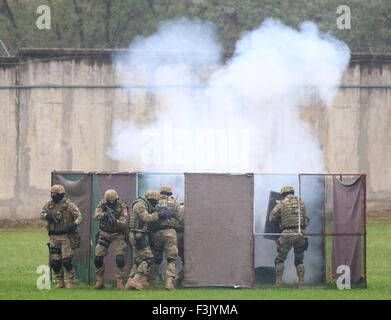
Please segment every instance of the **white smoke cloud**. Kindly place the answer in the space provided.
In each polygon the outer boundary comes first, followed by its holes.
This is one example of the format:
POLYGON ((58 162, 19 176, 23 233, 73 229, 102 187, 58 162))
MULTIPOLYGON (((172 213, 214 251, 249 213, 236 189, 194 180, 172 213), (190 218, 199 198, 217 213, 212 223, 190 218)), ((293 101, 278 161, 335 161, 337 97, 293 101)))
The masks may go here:
POLYGON ((328 36, 319 34, 316 24, 309 22, 302 23, 299 32, 272 19, 266 20, 259 28, 243 35, 236 45, 236 49, 231 59, 222 65, 222 47, 218 40, 216 28, 212 23, 182 18, 160 23, 156 33, 146 38, 137 38, 130 46, 131 53, 115 57, 117 70, 124 84, 148 86, 148 94, 154 97, 155 105, 147 107, 155 112, 149 122, 142 126, 133 122, 115 122, 112 145, 108 153, 115 159, 126 163, 136 170, 166 172, 261 172, 270 173, 325 172, 325 166, 322 152, 309 125, 300 119, 300 105, 311 102, 314 94, 325 103, 330 103, 335 95, 337 85, 349 61, 350 53, 346 45, 328 36))

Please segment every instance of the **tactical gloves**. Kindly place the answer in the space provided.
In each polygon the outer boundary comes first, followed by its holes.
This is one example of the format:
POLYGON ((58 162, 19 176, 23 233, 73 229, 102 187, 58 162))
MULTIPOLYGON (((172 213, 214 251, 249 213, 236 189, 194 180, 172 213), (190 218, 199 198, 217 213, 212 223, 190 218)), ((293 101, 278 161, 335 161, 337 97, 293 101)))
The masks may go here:
POLYGON ((78 225, 74 223, 68 228, 67 232, 71 233, 75 232, 76 229, 78 225))

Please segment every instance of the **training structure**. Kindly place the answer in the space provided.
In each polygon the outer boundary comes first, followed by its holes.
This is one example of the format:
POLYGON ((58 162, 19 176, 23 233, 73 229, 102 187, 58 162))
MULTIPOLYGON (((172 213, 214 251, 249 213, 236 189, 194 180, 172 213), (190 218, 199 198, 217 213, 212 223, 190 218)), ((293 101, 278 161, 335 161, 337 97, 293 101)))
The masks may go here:
MULTIPOLYGON (((171 185, 176 201, 185 203, 185 287, 240 287, 249 288, 274 282, 274 261, 276 254, 275 240, 280 236, 279 230, 268 223, 268 217, 275 204, 280 200, 279 193, 282 186, 289 184, 295 188, 295 195, 304 200, 306 205, 306 214, 310 219, 310 223, 304 232, 309 241, 309 246, 305 254, 304 263, 306 268, 305 283, 322 283, 338 278, 337 266, 348 265, 351 271, 351 282, 366 287, 366 174, 301 174, 297 175, 255 174, 229 174, 195 173, 176 174, 133 172, 84 172, 52 171, 52 184, 63 184, 70 198, 76 203, 83 215, 83 222, 79 229, 82 239, 81 246, 75 250, 74 262, 78 281, 89 284, 95 281, 94 260, 95 238, 99 225, 92 219, 97 205, 107 189, 115 188, 121 199, 130 205, 139 196, 143 196, 148 189, 159 189, 163 185, 171 185)), ((292 249, 285 263, 284 282, 291 283, 297 282, 292 249)), ((115 280, 115 261, 111 248, 105 259, 105 280, 115 280)), ((126 257, 128 273, 132 265, 132 249, 129 244, 126 257)))

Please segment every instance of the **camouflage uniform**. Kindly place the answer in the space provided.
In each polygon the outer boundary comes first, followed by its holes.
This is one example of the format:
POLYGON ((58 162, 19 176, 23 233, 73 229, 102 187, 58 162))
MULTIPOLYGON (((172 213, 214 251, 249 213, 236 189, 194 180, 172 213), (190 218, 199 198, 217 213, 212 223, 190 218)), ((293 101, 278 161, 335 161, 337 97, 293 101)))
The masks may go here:
POLYGON ((178 250, 178 254, 181 258, 182 262, 182 270, 179 272, 178 277, 176 281, 176 287, 179 287, 184 279, 184 265, 185 263, 184 250, 184 205, 182 202, 179 206, 178 211, 179 219, 178 224, 175 228, 177 234, 178 250))
POLYGON ((99 221, 99 235, 97 239, 95 250, 95 270, 97 277, 97 283, 94 289, 99 289, 104 288, 104 274, 105 268, 103 260, 107 254, 109 246, 112 245, 116 261, 116 269, 115 273, 117 280, 117 288, 122 291, 125 272, 125 262, 124 257, 127 246, 125 239, 125 236, 127 232, 127 225, 128 209, 127 204, 120 199, 116 191, 112 189, 110 189, 105 192, 105 198, 99 202, 94 215, 94 220, 99 221), (111 209, 115 218, 115 222, 110 222, 107 216, 107 212, 111 209))
POLYGON ((153 255, 150 247, 147 229, 148 224, 159 219, 158 213, 154 211, 154 207, 153 202, 157 202, 159 198, 159 192, 155 190, 150 190, 145 194, 146 199, 142 198, 138 198, 133 202, 129 220, 129 239, 133 249, 134 265, 126 285, 125 289, 132 289, 143 290, 145 285, 147 285, 148 278, 153 259, 153 255))
POLYGON ((64 287, 64 268, 67 281, 67 288, 73 288, 74 270, 72 260, 75 246, 73 242, 76 228, 82 221, 82 216, 78 207, 69 199, 65 197, 65 190, 63 186, 59 185, 54 185, 51 189, 52 200, 46 203, 41 211, 40 216, 41 220, 47 220, 47 228, 50 239, 50 256, 51 266, 58 281, 56 288, 60 288, 64 287), (62 199, 58 201, 54 201, 53 197, 62 195, 62 199))
POLYGON ((269 220, 272 222, 278 222, 282 234, 277 242, 277 257, 275 258, 276 278, 276 285, 279 286, 282 282, 282 278, 284 270, 284 263, 291 248, 294 247, 295 264, 299 280, 299 284, 303 284, 305 271, 304 264, 304 252, 307 248, 307 239, 302 235, 292 235, 292 233, 298 233, 299 218, 298 214, 300 210, 300 227, 302 231, 308 226, 309 220, 305 212, 305 205, 303 200, 300 200, 300 209, 299 211, 298 198, 293 195, 294 191, 293 187, 289 186, 284 186, 281 191, 281 194, 286 195, 284 199, 275 206, 270 214, 269 220))
MULTIPOLYGON (((171 218, 163 220, 159 220, 148 225, 151 242, 151 246, 154 257, 154 262, 151 273, 151 280, 154 281, 156 277, 158 268, 163 259, 163 253, 167 259, 166 276, 166 290, 175 290, 173 283, 176 273, 176 261, 178 253, 177 234, 175 229, 178 225, 178 220, 171 218)), ((174 198, 170 197, 171 192, 171 188, 165 186, 161 188, 160 195, 160 199, 157 207, 166 207, 170 212, 178 212, 179 205, 174 198)))

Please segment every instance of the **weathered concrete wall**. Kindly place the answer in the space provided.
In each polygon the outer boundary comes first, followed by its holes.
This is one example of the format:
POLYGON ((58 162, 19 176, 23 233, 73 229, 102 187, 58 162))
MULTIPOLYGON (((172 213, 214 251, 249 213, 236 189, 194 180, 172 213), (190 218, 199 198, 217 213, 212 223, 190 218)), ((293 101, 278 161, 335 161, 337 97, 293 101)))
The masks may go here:
MULTIPOLYGON (((130 92, 118 87, 101 89, 91 88, 5 88, 6 86, 53 85, 120 85, 119 80, 113 71, 111 51, 99 50, 61 50, 24 50, 18 59, 1 58, 0 66, 0 98, 1 103, 0 124, 0 219, 25 218, 37 218, 42 206, 49 196, 50 174, 52 170, 100 171, 105 170, 138 170, 112 160, 105 153, 110 144, 113 121, 117 119, 132 120, 142 124, 149 120, 148 116, 156 107, 151 101, 146 90, 138 89, 130 92)), ((303 108, 302 117, 312 125, 324 152, 329 172, 368 173, 368 200, 371 208, 391 208, 391 161, 391 88, 340 88, 332 104, 328 106, 317 104, 303 108)), ((391 85, 391 56, 375 56, 353 55, 350 67, 346 70, 343 81, 344 85, 391 85)))

